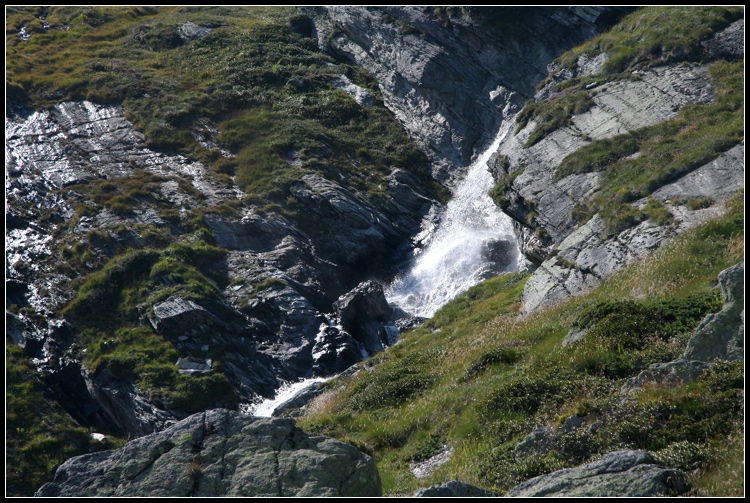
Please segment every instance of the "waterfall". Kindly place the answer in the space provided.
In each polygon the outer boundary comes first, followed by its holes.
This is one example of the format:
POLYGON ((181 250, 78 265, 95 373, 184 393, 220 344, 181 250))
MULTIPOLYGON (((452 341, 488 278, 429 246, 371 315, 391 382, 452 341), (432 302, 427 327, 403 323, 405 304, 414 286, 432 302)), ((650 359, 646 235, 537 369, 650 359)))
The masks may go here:
POLYGON ((510 128, 504 125, 493 142, 470 166, 464 179, 459 182, 436 227, 427 239, 423 249, 415 251, 416 257, 410 270, 396 278, 386 289, 386 296, 389 302, 416 316, 431 318, 438 309, 464 291, 488 277, 488 266, 492 259, 488 257, 488 249, 495 243, 506 241, 507 247, 503 272, 515 270, 520 254, 510 218, 495 205, 488 193, 494 182, 486 164, 510 128))
POLYGON ((331 376, 326 378, 311 378, 303 379, 298 382, 293 382, 287 383, 278 389, 274 398, 264 400, 256 404, 241 406, 241 412, 259 417, 272 417, 278 408, 280 409, 302 395, 316 388, 319 383, 325 382, 331 379, 331 376))

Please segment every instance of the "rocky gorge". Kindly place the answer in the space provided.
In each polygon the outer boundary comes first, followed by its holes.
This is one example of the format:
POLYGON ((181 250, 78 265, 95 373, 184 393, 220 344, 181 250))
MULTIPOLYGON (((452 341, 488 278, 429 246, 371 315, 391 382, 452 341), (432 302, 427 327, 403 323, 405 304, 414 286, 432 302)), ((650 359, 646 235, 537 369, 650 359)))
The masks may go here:
MULTIPOLYGON (((67 424, 47 437, 76 438, 76 448, 33 479, 28 465, 14 475, 13 490, 42 496, 105 495, 182 495, 379 496, 394 490, 393 474, 382 483, 382 450, 416 445, 434 455, 451 435, 438 431, 430 442, 411 425, 403 440, 355 439, 355 434, 309 421, 348 379, 379 379, 377 371, 401 337, 427 321, 388 301, 384 288, 426 245, 445 212, 448 188, 455 193, 470 166, 489 146, 486 187, 513 233, 489 240, 477 282, 519 268, 526 277, 508 282, 517 316, 529 316, 584 294, 683 235, 729 212, 744 184, 744 142, 740 132, 700 116, 733 117, 738 111, 732 80, 744 58, 738 11, 720 11, 689 50, 657 49, 631 58, 583 44, 608 30, 633 9, 584 7, 491 9, 316 7, 263 15, 237 11, 247 24, 232 25, 221 9, 22 11, 11 22, 61 21, 20 40, 64 43, 53 31, 77 26, 86 41, 108 36, 142 52, 150 69, 101 48, 79 82, 40 91, 13 66, 6 101, 6 298, 7 366, 15 369, 8 395, 42 396, 57 409, 33 414, 67 424), (343 373, 291 407, 305 432, 288 419, 253 418, 253 407, 287 383, 306 378, 324 379, 343 373), (201 65, 229 54, 256 59, 217 70, 234 88, 214 81, 177 81, 166 60, 201 65), (703 136, 710 127, 721 137, 685 161, 652 138, 703 136), (153 78, 154 86, 105 98, 98 86, 115 86, 132 75, 139 86, 153 78), (639 159, 656 157, 657 147, 669 169, 641 182, 639 159), (104 431, 117 445, 81 438, 81 432, 104 431), (125 444, 121 448, 71 458, 50 474, 67 457, 125 444), (637 174, 628 179, 616 178, 626 164, 637 174), (576 61, 557 59, 575 47, 576 61), (203 116, 204 101, 220 109, 203 116), (148 106, 157 107, 163 117, 149 117, 148 106), (553 118, 545 107, 568 115, 553 118)), ((741 361, 744 350, 744 308, 734 307, 744 288, 730 271, 717 277, 724 309, 683 332, 717 341, 671 348, 652 368, 634 370, 628 389, 636 393, 649 381, 684 383, 723 361, 741 361), (707 344, 726 349, 704 355, 707 344), (711 317, 731 327, 715 329, 711 317)), ((690 490, 689 476, 639 444, 624 442, 607 455, 571 457, 583 472, 644 474, 640 482, 599 482, 600 492, 566 488, 562 494, 620 494, 623 487, 635 487, 633 495, 682 494, 690 490)), ((615 419, 602 412, 603 428, 590 415, 574 426, 531 434, 527 424, 510 427, 534 452, 513 459, 541 463, 541 480, 533 469, 509 495, 549 494, 544 483, 560 487, 554 467, 575 470, 552 455, 575 435, 610 428, 615 419)), ((440 380, 424 367, 436 353, 427 346, 385 377, 398 388, 375 401, 396 406, 440 380)), ((508 488, 486 477, 424 490, 463 495, 485 495, 508 488)), ((60 447, 38 447, 18 413, 13 418, 13 460, 60 447)), ((596 322, 572 330, 561 346, 571 351, 603 330, 596 322)), ((464 382, 498 362, 518 358, 505 350, 465 369, 464 382)), ((355 412, 377 407, 365 397, 366 381, 353 391, 355 412)), ((439 335, 440 311, 423 328, 439 335)), ((709 310, 690 314, 697 324, 709 310)), ((348 425, 352 415, 332 422, 348 425)), ((514 341, 522 355, 527 343, 514 341)))

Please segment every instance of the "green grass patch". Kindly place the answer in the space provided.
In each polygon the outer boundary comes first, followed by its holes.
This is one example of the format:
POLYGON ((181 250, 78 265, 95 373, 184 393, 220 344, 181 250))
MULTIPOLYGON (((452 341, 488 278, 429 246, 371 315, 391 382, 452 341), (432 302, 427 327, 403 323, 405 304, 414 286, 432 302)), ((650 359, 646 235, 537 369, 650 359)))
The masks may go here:
POLYGON ((41 485, 52 480, 59 464, 73 456, 120 447, 126 440, 109 436, 101 442, 92 438, 89 430, 81 427, 56 403, 47 399, 44 392, 45 386, 42 378, 20 348, 10 341, 6 342, 6 496, 32 496, 41 485))
POLYGON ((701 7, 693 6, 671 7, 664 6, 640 9, 626 16, 610 30, 559 57, 556 61, 562 68, 574 68, 581 54, 594 56, 605 51, 610 57, 601 72, 602 76, 615 75, 637 68, 647 68, 652 66, 681 61, 698 61, 707 57, 707 51, 699 44, 744 15, 744 9, 740 7, 701 7))
POLYGON ((526 127, 529 121, 534 120, 537 124, 535 128, 524 145, 524 148, 528 148, 536 144, 552 132, 571 123, 571 117, 588 111, 594 104, 589 93, 583 88, 568 88, 544 101, 539 102, 529 101, 517 117, 518 124, 516 134, 526 127))
MULTIPOLYGON (((391 165, 415 174, 435 194, 445 196, 445 190, 431 179, 425 155, 409 139, 402 127, 379 100, 374 107, 362 108, 349 96, 331 87, 331 77, 342 73, 380 98, 377 83, 362 70, 337 62, 320 51, 314 39, 300 34, 295 27, 305 20, 290 8, 242 7, 155 7, 136 11, 131 8, 51 7, 46 17, 53 20, 48 34, 35 35, 28 42, 20 39, 17 29, 39 14, 32 8, 16 7, 6 22, 8 72, 6 80, 15 97, 38 109, 65 100, 87 99, 97 103, 122 103, 126 115, 145 136, 147 145, 156 150, 178 151, 209 166, 218 180, 230 175, 227 184, 235 183, 261 203, 282 203, 289 197, 288 188, 309 171, 335 178, 380 205, 383 201, 378 186, 386 187, 391 165), (218 143, 237 155, 229 158, 202 147, 193 136, 198 120, 210 119, 219 129, 218 143), (199 40, 184 42, 177 31, 180 25, 189 21, 214 30, 199 40), (362 159, 381 170, 358 170, 351 159, 362 159), (303 169, 287 161, 289 152, 296 152, 303 169)), ((124 217, 132 213, 132 200, 111 201, 111 210, 124 217)))

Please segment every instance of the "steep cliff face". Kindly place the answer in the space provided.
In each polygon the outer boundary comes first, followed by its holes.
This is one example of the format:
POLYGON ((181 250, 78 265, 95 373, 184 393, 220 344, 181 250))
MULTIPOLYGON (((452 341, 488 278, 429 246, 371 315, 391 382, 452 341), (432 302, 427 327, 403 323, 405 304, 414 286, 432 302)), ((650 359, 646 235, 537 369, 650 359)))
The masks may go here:
POLYGON ((513 218, 523 253, 539 266, 526 285, 523 300, 523 311, 530 312, 595 286, 625 264, 647 255, 666 241, 721 211, 721 204, 744 186, 744 145, 741 126, 716 133, 732 121, 737 108, 726 103, 726 95, 733 92, 718 75, 727 63, 713 58, 716 54, 735 62, 743 50, 730 35, 745 27, 740 19, 702 41, 704 64, 681 60, 665 65, 632 67, 623 74, 606 73, 604 66, 610 57, 605 51, 593 56, 584 51, 572 68, 551 64, 548 82, 537 94, 534 102, 515 118, 519 124, 514 135, 507 135, 496 153, 493 169, 496 202, 513 218), (550 127, 549 112, 537 112, 530 121, 527 110, 560 110, 576 95, 579 102, 563 123, 550 127), (691 138, 691 130, 700 131, 691 138))
POLYGON ((555 8, 512 8, 507 10, 470 13, 460 9, 397 7, 321 7, 303 10, 314 18, 319 45, 326 51, 353 62, 369 71, 377 80, 385 102, 431 159, 434 176, 441 181, 454 180, 482 148, 488 146, 500 124, 514 113, 522 102, 533 95, 533 88, 546 74, 546 66, 561 52, 595 35, 629 9, 590 7, 555 8))

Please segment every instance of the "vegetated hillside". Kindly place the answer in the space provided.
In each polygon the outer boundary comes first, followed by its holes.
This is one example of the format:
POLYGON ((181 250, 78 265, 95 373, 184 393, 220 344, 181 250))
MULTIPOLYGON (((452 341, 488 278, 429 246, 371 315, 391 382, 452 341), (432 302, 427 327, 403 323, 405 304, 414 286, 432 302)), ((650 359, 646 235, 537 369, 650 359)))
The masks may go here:
POLYGON ((325 384, 325 392, 304 409, 299 422, 306 430, 348 440, 377 458, 387 495, 406 495, 418 488, 458 480, 503 493, 533 477, 596 460, 613 451, 636 448, 652 452, 659 463, 689 473, 692 495, 743 495, 744 367, 743 359, 744 327, 735 306, 735 324, 723 335, 739 337, 732 355, 722 352, 712 367, 696 361, 693 372, 682 366, 696 354, 692 337, 706 315, 727 308, 716 286, 718 273, 744 260, 744 189, 744 121, 744 73, 743 54, 715 51, 709 41, 743 15, 742 8, 646 8, 628 16, 612 30, 559 57, 548 80, 540 83, 537 95, 517 117, 516 137, 506 136, 495 166, 497 183, 492 192, 497 203, 516 219, 528 258, 538 251, 539 268, 531 276, 509 275, 486 281, 445 306, 423 327, 402 336, 402 342, 364 363, 358 373, 325 384), (705 67, 713 96, 704 102, 687 100, 663 115, 655 108, 639 128, 605 106, 618 88, 667 68, 691 69, 705 67), (696 171, 703 182, 697 193, 716 189, 721 198, 672 196, 689 185, 687 174, 696 171), (554 278, 563 294, 539 301, 528 288, 553 283, 540 273, 554 278), (652 254, 637 253, 636 240, 651 241, 652 254), (671 380, 658 373, 680 367, 685 373, 671 380), (580 133, 592 124, 606 124, 589 138, 580 133), (570 243, 585 223, 591 229, 578 242, 570 243), (555 194, 571 199, 575 205, 553 200, 555 194), (523 302, 532 306, 521 315, 523 302), (567 178, 567 188, 555 184, 567 178))
POLYGON ((9 7, 6 20, 6 144, 8 148, 6 229, 8 261, 6 365, 8 369, 8 492, 29 495, 51 477, 58 464, 72 455, 111 447, 122 439, 151 432, 193 412, 221 405, 233 408, 271 394, 281 381, 294 379, 310 371, 317 327, 335 299, 368 277, 385 274, 430 207, 448 193, 430 178, 426 158, 383 104, 374 80, 364 72, 321 53, 311 35, 312 22, 291 8, 141 7, 9 7), (108 441, 93 440, 91 431, 106 433, 108 441))
POLYGON ((516 118, 516 131, 502 140, 492 170, 496 183, 491 193, 496 203, 513 218, 523 253, 539 266, 528 281, 522 300, 524 313, 594 286, 624 264, 644 256, 716 211, 718 204, 744 186, 744 80, 743 9, 735 8, 688 7, 684 8, 646 8, 627 15, 617 26, 557 59, 550 67, 550 78, 540 84, 537 93, 516 118))
POLYGON ((324 393, 311 402, 298 422, 307 431, 349 441, 377 459, 386 494, 395 496, 454 479, 502 492, 532 477, 600 458, 609 451, 637 448, 653 452, 661 464, 690 472, 695 496, 743 494, 744 423, 744 361, 719 362, 695 380, 679 385, 648 384, 631 392, 623 386, 651 365, 675 360, 682 354, 692 334, 705 315, 722 309, 721 295, 714 289, 717 273, 744 259, 744 192, 740 193, 729 203, 725 215, 692 230, 650 256, 623 269, 589 293, 533 315, 521 316, 519 301, 526 277, 517 273, 485 281, 444 307, 423 327, 403 335, 399 344, 364 362, 358 374, 326 383, 324 393), (416 478, 409 468, 450 449, 449 460, 426 478, 416 478), (589 327, 584 340, 560 347, 568 332, 589 327))

